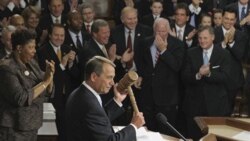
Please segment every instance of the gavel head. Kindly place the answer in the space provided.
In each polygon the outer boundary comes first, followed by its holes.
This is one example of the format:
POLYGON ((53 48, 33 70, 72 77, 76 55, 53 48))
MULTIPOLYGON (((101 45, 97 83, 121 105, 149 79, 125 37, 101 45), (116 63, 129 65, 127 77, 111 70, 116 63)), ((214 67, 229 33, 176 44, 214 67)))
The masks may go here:
POLYGON ((123 92, 129 87, 127 86, 131 86, 138 78, 138 77, 137 73, 133 71, 129 71, 129 72, 125 74, 123 78, 119 81, 117 88, 117 89, 119 92, 123 92))

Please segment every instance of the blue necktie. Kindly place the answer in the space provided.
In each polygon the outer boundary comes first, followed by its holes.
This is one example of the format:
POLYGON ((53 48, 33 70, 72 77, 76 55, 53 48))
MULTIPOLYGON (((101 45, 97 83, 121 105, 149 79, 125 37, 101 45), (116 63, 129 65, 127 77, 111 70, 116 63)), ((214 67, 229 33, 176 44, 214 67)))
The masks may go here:
POLYGON ((208 52, 203 52, 203 64, 206 65, 209 63, 209 59, 207 53, 208 52))
POLYGON ((245 9, 247 8, 243 7, 242 7, 241 11, 241 15, 240 20, 241 20, 246 17, 246 14, 245 9))

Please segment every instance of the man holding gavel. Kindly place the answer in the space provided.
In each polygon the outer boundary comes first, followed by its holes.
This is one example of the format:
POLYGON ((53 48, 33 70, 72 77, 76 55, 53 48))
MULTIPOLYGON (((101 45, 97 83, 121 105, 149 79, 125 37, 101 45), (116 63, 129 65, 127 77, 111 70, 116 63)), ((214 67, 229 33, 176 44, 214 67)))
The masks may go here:
POLYGON ((127 126, 115 134, 112 128, 111 121, 123 113, 122 103, 121 102, 128 96, 117 91, 117 85, 114 85, 115 65, 109 60, 103 57, 99 56, 95 56, 87 62, 85 70, 85 80, 70 96, 67 102, 66 107, 66 117, 67 137, 68 141, 136 141, 136 130, 145 124, 144 118, 142 113, 135 113, 131 121, 131 124, 127 126), (112 86, 114 86, 114 98, 108 102, 104 107, 99 94, 107 94, 112 86))

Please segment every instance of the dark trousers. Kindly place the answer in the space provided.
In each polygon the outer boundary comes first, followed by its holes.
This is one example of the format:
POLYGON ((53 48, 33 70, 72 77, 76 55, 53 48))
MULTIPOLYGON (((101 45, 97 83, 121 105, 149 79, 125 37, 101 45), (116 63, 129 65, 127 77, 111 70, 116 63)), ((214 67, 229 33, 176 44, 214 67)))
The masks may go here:
POLYGON ((37 130, 25 131, 16 130, 12 128, 5 127, 1 127, 0 125, 0 141, 37 141, 37 130))

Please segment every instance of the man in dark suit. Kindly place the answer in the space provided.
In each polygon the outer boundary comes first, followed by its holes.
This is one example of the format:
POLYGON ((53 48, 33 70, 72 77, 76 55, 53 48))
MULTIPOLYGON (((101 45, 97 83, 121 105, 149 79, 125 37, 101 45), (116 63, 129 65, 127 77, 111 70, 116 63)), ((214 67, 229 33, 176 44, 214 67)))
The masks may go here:
POLYGON ((135 8, 129 7, 125 7, 121 12, 121 20, 123 24, 115 27, 111 32, 111 39, 110 39, 112 43, 116 44, 117 49, 116 50, 116 54, 119 56, 123 56, 123 54, 127 54, 128 53, 132 56, 130 60, 126 63, 123 64, 121 68, 117 67, 117 69, 119 69, 116 74, 116 80, 120 80, 127 71, 132 70, 136 70, 136 56, 133 56, 134 52, 139 46, 139 42, 143 39, 148 36, 150 36, 153 34, 151 28, 147 26, 140 24, 138 24, 137 11, 135 8))
POLYGON ((156 19, 160 17, 165 17, 167 16, 163 15, 162 10, 163 12, 163 5, 162 0, 156 0, 152 1, 152 3, 150 7, 152 13, 146 15, 142 17, 141 21, 139 22, 152 28, 153 28, 153 26, 155 19, 156 19))
POLYGON ((230 70, 232 67, 230 64, 230 55, 228 51, 224 50, 218 45, 214 45, 213 41, 215 38, 215 34, 212 28, 208 26, 204 26, 199 29, 198 34, 199 46, 188 50, 187 54, 186 63, 184 69, 182 73, 182 77, 186 87, 184 104, 183 104, 186 115, 188 131, 188 136, 195 140, 201 139, 202 135, 200 130, 193 118, 196 116, 230 116, 230 108, 228 100, 229 95, 227 90, 227 86, 230 79, 230 70))
POLYGON ((176 7, 174 17, 175 19, 173 23, 171 23, 171 27, 172 31, 169 33, 185 43, 185 47, 188 48, 189 48, 195 45, 196 43, 196 41, 195 36, 196 32, 195 28, 188 23, 189 19, 189 12, 190 14, 187 4, 183 3, 178 3, 176 7))
POLYGON ((178 103, 179 73, 183 62, 185 49, 184 48, 184 44, 179 40, 172 36, 168 34, 169 30, 169 21, 163 18, 157 18, 154 24, 154 28, 155 36, 149 37, 142 41, 142 44, 140 44, 140 52, 135 51, 135 55, 138 55, 139 61, 138 66, 137 64, 138 73, 142 80, 141 85, 141 91, 139 99, 142 104, 141 108, 143 112, 145 117, 146 125, 149 130, 158 131, 167 134, 171 134, 170 130, 160 124, 157 124, 155 117, 155 115, 159 112, 163 113, 167 117, 169 122, 175 127, 176 114, 177 116, 178 103))
POLYGON ((115 66, 111 61, 104 57, 96 56, 89 60, 85 69, 85 80, 70 96, 67 102, 66 107, 66 117, 67 137, 68 141, 136 141, 136 130, 142 126, 145 122, 142 113, 137 113, 133 118, 130 125, 127 126, 123 129, 115 133, 112 128, 111 121, 121 114, 124 110, 122 108, 122 101, 126 98, 126 94, 122 94, 118 92, 114 83, 115 70, 115 66), (110 89, 114 85, 114 91, 115 96, 104 107, 101 100, 100 95, 108 93, 110 89))
POLYGON ((38 27, 42 30, 47 30, 48 32, 48 30, 52 24, 63 24, 61 25, 66 26, 67 18, 63 13, 64 8, 64 4, 63 0, 50 0, 48 4, 49 4, 48 6, 49 12, 43 15, 40 20, 38 27))
POLYGON ((82 15, 83 21, 83 29, 82 27, 83 31, 84 31, 90 34, 91 34, 91 27, 94 21, 95 17, 95 13, 93 5, 89 3, 84 3, 79 6, 79 11, 82 15))
POLYGON ((231 60, 230 64, 233 66, 231 75, 232 77, 231 83, 229 87, 230 96, 229 99, 231 107, 233 108, 234 104, 234 100, 236 95, 240 91, 244 84, 244 79, 242 67, 242 62, 244 54, 247 44, 247 36, 242 32, 234 28, 235 22, 236 24, 237 16, 236 12, 235 10, 229 8, 224 10, 223 15, 222 22, 222 26, 215 28, 215 38, 214 43, 219 45, 230 52, 230 56, 231 60))
POLYGON ((249 22, 250 24, 250 19, 246 17, 249 17, 250 7, 250 5, 249 0, 239 0, 236 2, 228 5, 227 8, 229 8, 235 10, 237 14, 237 20, 235 26, 238 29, 245 32, 249 35, 250 35, 250 31, 249 27, 250 29, 249 22))
POLYGON ((69 95, 80 83, 80 72, 78 68, 75 63, 75 55, 76 53, 67 46, 63 45, 65 35, 65 31, 63 26, 59 24, 56 24, 52 26, 51 30, 49 30, 49 34, 50 40, 46 43, 37 51, 38 59, 39 64, 42 70, 45 70, 45 60, 53 60, 55 63, 55 71, 54 78, 55 92, 54 97, 51 99, 52 103, 56 110, 56 122, 57 128, 59 135, 59 141, 64 141, 66 137, 65 136, 65 127, 64 120, 65 104, 67 99, 69 95))
POLYGON ((76 52, 77 62, 79 61, 78 56, 79 51, 82 49, 86 41, 90 38, 88 34, 82 31, 83 22, 82 17, 80 13, 81 12, 75 11, 71 11, 68 13, 68 17, 67 21, 68 25, 68 29, 66 31, 64 43, 65 45, 69 46, 72 50, 76 52))
MULTIPOLYGON (((116 53, 115 55, 116 47, 115 45, 111 45, 109 44, 110 30, 109 24, 104 20, 100 19, 96 19, 98 20, 95 20, 92 26, 92 31, 91 29, 92 35, 91 39, 89 39, 84 46, 83 49, 80 50, 79 57, 80 65, 81 69, 81 73, 85 74, 84 73, 85 67, 87 61, 94 56, 98 55, 99 56, 105 57, 113 61, 116 59, 116 53)), ((84 80, 84 76, 82 74, 82 80, 84 80)))

